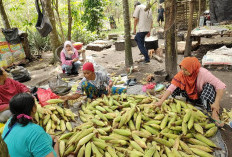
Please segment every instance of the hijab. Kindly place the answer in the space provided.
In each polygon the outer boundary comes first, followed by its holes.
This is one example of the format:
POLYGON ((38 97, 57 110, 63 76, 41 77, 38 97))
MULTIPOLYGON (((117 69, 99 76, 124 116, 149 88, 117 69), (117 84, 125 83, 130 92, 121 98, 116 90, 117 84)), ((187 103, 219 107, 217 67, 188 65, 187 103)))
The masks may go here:
POLYGON ((92 63, 90 62, 86 62, 83 66, 83 71, 86 70, 93 72, 94 72, 94 67, 92 63))
POLYGON ((201 65, 199 61, 196 57, 187 57, 182 60, 182 61, 179 65, 179 66, 184 68, 191 74, 188 76, 184 75, 182 71, 178 72, 174 77, 171 82, 174 85, 178 87, 182 90, 185 90, 187 93, 189 97, 189 98, 194 100, 198 99, 197 88, 197 78, 201 65))
POLYGON ((72 58, 72 55, 74 54, 75 50, 71 42, 72 41, 65 41, 63 50, 62 50, 64 53, 66 57, 71 58, 72 58), (71 51, 73 52, 72 54, 68 54, 68 51, 66 50, 66 46, 69 45, 71 46, 71 51))

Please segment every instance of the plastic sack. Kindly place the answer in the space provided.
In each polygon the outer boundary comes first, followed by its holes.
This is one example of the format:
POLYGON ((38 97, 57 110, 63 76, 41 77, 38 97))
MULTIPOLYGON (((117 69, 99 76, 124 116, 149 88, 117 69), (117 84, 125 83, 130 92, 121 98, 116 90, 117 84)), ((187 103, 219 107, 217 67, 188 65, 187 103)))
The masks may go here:
POLYGON ((46 89, 38 88, 37 94, 39 101, 39 102, 42 107, 46 105, 48 105, 48 103, 46 101, 50 99, 58 99, 59 97, 59 96, 52 92, 50 88, 48 89, 46 89))
POLYGON ((57 75, 57 78, 53 79, 50 81, 49 82, 49 86, 52 91, 53 92, 58 95, 61 96, 68 94, 70 92, 71 88, 68 83, 64 81, 59 77, 57 75))
POLYGON ((21 66, 18 66, 16 67, 10 71, 11 75, 12 75, 14 80, 21 82, 25 82, 31 80, 30 74, 29 73, 27 69, 21 66))

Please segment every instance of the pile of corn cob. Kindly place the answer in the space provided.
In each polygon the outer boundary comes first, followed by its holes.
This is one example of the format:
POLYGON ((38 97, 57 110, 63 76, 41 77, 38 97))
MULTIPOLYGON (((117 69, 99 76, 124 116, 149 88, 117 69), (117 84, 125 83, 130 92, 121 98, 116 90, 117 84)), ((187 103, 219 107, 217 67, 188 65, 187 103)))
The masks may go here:
POLYGON ((153 157, 160 157, 158 156, 167 157, 195 156, 212 157, 213 149, 217 147, 208 137, 214 136, 217 131, 217 128, 214 123, 209 123, 207 117, 200 111, 191 105, 177 100, 172 99, 165 101, 161 108, 152 108, 152 104, 157 98, 147 97, 143 95, 129 95, 123 94, 121 95, 116 95, 97 99, 91 103, 87 102, 79 112, 80 118, 84 123, 76 128, 71 132, 64 134, 59 138, 60 146, 60 155, 65 156, 72 154, 89 157, 90 156, 107 156, 120 157, 129 156, 134 157, 138 156, 153 157))
POLYGON ((75 121, 75 117, 78 115, 76 115, 69 109, 60 107, 60 106, 56 104, 61 103, 62 103, 65 101, 58 99, 53 99, 46 101, 51 105, 47 105, 43 107, 42 107, 37 103, 36 102, 37 107, 37 111, 34 117, 35 117, 35 120, 37 123, 38 124, 44 128, 47 133, 54 135, 55 133, 55 131, 58 131, 65 132, 67 128, 68 131, 72 131, 73 129, 71 124, 70 121, 75 121))
POLYGON ((220 117, 220 119, 226 123, 230 122, 232 119, 232 109, 228 111, 224 108, 223 107, 223 111, 220 117))
POLYGON ((122 80, 121 75, 118 75, 118 77, 111 77, 111 81, 112 80, 114 85, 120 85, 125 83, 126 82, 122 80))

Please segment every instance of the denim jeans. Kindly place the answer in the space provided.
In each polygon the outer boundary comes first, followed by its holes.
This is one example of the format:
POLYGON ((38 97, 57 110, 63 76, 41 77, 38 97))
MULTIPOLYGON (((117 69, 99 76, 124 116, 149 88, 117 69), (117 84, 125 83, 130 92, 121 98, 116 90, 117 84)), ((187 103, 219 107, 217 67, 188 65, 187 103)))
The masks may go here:
POLYGON ((66 71, 64 72, 70 74, 74 72, 78 72, 79 69, 81 64, 80 61, 75 61, 77 62, 72 63, 72 65, 68 65, 64 64, 62 65, 62 69, 66 71))
POLYGON ((135 41, 136 41, 141 53, 144 55, 145 59, 145 61, 150 61, 150 58, 149 58, 147 49, 145 47, 145 36, 150 32, 138 32, 135 37, 135 41))

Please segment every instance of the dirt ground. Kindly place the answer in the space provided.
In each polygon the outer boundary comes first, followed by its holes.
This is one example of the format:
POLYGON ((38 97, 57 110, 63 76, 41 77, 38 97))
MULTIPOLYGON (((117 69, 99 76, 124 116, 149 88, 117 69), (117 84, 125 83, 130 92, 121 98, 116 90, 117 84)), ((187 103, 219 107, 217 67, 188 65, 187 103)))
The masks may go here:
MULTIPOLYGON (((26 85, 31 86, 37 86, 46 85, 50 79, 55 77, 63 71, 61 71, 60 62, 55 65, 49 65, 49 60, 50 62, 53 53, 45 52, 41 60, 29 63, 27 67, 32 77, 32 81, 25 82, 26 85)), ((86 56, 92 56, 95 62, 107 69, 108 73, 114 73, 119 74, 126 73, 124 66, 125 66, 124 61, 125 56, 124 51, 115 51, 115 47, 113 46, 109 49, 107 49, 100 52, 92 51, 86 51, 86 56)), ((139 81, 146 77, 146 74, 151 73, 157 70, 161 70, 165 68, 164 58, 163 63, 159 63, 157 60, 151 59, 151 62, 148 64, 138 63, 137 61, 141 59, 142 55, 139 55, 140 51, 139 51, 138 47, 133 47, 132 50, 134 66, 138 66, 138 72, 132 73, 130 77, 135 78, 139 81)), ((232 76, 232 71, 211 71, 214 75, 223 81, 227 85, 226 91, 221 102, 221 107, 228 109, 231 109, 232 101, 231 103, 232 97, 232 84, 231 80, 232 76)), ((232 150, 230 149, 232 145, 231 140, 232 142, 232 135, 231 137, 232 132, 230 127, 226 126, 224 130, 221 130, 222 136, 227 146, 229 153, 229 157, 232 156, 232 150)), ((201 57, 203 56, 205 52, 196 51, 197 55, 201 57)), ((178 64, 182 59, 184 55, 178 55, 178 64)), ((80 79, 83 77, 82 73, 74 79, 80 79)), ((165 41, 159 39, 159 46, 165 41)))

